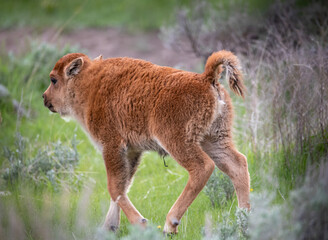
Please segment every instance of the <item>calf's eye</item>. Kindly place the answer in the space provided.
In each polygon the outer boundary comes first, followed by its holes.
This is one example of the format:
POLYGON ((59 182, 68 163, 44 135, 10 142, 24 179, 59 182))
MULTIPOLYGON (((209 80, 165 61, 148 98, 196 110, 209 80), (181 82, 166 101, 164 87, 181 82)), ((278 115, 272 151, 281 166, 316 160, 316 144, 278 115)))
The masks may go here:
POLYGON ((55 85, 57 82, 58 81, 54 78, 51 78, 51 82, 55 85))

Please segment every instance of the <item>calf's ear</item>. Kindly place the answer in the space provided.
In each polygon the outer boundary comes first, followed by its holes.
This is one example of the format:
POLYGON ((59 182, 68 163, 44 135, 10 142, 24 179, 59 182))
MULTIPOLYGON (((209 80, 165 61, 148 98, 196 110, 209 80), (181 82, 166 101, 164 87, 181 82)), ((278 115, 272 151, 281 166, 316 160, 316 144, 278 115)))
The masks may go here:
POLYGON ((78 74, 81 70, 83 66, 83 64, 84 62, 82 57, 80 57, 75 59, 69 64, 69 65, 66 69, 66 74, 68 78, 73 77, 78 74))

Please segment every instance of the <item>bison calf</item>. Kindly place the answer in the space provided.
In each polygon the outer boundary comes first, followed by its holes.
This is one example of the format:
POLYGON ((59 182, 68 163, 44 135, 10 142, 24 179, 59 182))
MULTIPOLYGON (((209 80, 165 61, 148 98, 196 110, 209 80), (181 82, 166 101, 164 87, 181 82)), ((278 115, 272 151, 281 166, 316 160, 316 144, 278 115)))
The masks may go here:
POLYGON ((139 164, 142 152, 146 150, 153 150, 162 155, 170 155, 189 172, 189 179, 185 188, 167 215, 164 232, 176 233, 182 216, 204 186, 216 166, 230 177, 234 185, 238 199, 239 207, 249 208, 249 192, 250 188, 248 168, 245 156, 237 151, 233 145, 231 132, 233 113, 231 101, 227 91, 217 81, 225 67, 230 87, 237 94, 243 96, 244 88, 237 57, 228 51, 219 51, 211 55, 207 61, 204 73, 199 74, 156 65, 142 60, 127 58, 119 58, 103 59, 99 57, 93 60, 80 53, 67 54, 56 63, 50 74, 50 85, 43 95, 45 105, 51 112, 58 112, 62 117, 69 116, 78 121, 102 153, 107 171, 108 190, 111 197, 111 203, 105 222, 104 227, 115 231, 119 226, 121 208, 131 223, 145 225, 147 221, 132 204, 127 195, 127 189, 139 164))

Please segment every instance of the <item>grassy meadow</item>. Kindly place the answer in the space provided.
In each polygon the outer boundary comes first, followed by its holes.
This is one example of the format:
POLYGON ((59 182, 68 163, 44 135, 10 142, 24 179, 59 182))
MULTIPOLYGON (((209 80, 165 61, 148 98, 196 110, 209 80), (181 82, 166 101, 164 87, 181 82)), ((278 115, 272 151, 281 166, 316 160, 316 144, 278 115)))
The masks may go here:
MULTIPOLYGON (((27 1, 23 0, 7 1, 1 1, 0 16, 0 25, 2 28, 19 27, 34 27, 40 29, 47 27, 60 27, 65 24, 66 29, 89 27, 93 27, 97 28, 110 26, 127 28, 132 31, 145 30, 156 30, 164 24, 168 24, 174 22, 174 12, 179 8, 183 7, 192 8, 196 1, 190 0, 167 1, 165 0, 147 1, 143 0, 139 1, 127 0, 118 1, 112 0, 85 0, 79 1, 75 0, 71 1, 57 0, 31 0, 27 1)), ((263 1, 257 0, 249 0, 250 10, 261 9, 265 9, 272 0, 267 0, 263 1)), ((223 0, 219 3, 227 6, 229 1, 223 0)), ((211 3, 216 1, 210 0, 211 3)))
MULTIPOLYGON (((136 31, 159 30, 165 45, 183 52, 191 52, 205 60, 209 53, 221 49, 231 50, 237 54, 242 64, 247 92, 245 100, 232 95, 235 112, 234 140, 238 149, 247 156, 251 181, 251 213, 239 208, 231 181, 216 169, 208 183, 182 218, 178 234, 172 239, 328 239, 328 57, 327 7, 318 1, 307 4, 301 1, 273 4, 269 1, 252 1, 246 6, 237 1, 224 1, 217 5, 214 1, 150 1, 68 1, 20 1, 1 1, 0 16, 0 29, 28 27, 42 32, 47 27, 70 29, 83 28, 121 27, 136 31)), ((122 212, 120 229, 116 234, 105 232, 101 228, 109 206, 109 196, 106 184, 106 174, 102 157, 76 122, 66 122, 43 106, 42 94, 50 83, 48 75, 56 61, 66 53, 79 51, 75 46, 60 47, 31 40, 28 48, 16 54, 8 53, 3 45, 0 56, 0 239, 161 239, 166 214, 182 191, 188 179, 188 173, 170 157, 165 157, 166 167, 162 158, 156 152, 145 152, 128 195, 141 214, 149 220, 150 226, 145 231, 130 225, 122 212)))

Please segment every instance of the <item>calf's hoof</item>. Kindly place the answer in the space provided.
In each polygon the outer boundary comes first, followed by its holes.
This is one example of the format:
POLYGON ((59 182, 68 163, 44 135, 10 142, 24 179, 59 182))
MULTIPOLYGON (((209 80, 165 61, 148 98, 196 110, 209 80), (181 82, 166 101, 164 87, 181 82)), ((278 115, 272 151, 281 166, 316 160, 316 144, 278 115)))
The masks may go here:
POLYGON ((174 235, 178 233, 178 230, 177 229, 181 222, 180 221, 176 219, 172 219, 171 221, 167 221, 165 224, 163 231, 164 234, 168 236, 170 236, 174 235))
POLYGON ((102 226, 102 230, 103 229, 107 231, 110 231, 116 233, 118 231, 119 227, 120 226, 115 225, 111 225, 105 224, 102 226))

